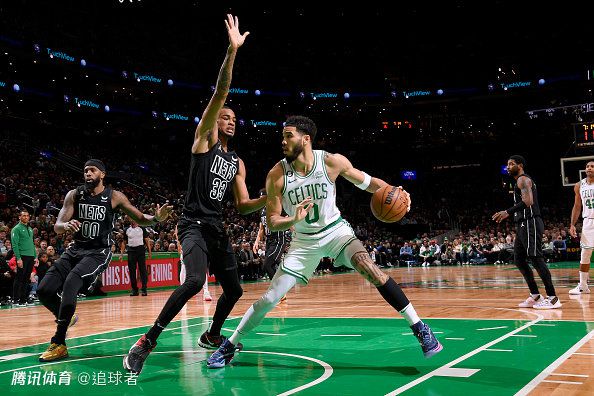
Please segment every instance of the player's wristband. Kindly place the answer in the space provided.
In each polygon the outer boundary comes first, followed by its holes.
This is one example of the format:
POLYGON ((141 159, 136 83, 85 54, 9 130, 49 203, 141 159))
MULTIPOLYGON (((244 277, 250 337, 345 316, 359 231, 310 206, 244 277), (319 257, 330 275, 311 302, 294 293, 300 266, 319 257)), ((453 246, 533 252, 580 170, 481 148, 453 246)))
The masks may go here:
POLYGON ((523 201, 520 201, 519 203, 508 209, 505 211, 510 215, 520 210, 524 209, 528 207, 523 201))
POLYGON ((369 186, 371 182, 371 176, 364 172, 362 172, 364 176, 364 181, 363 179, 362 183, 355 185, 357 187, 362 190, 366 190, 369 186))

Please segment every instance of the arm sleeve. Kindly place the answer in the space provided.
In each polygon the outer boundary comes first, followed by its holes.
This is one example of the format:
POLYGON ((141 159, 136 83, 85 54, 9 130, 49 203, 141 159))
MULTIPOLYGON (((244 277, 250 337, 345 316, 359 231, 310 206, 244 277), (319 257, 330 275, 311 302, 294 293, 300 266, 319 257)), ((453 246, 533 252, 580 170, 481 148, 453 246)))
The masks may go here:
POLYGON ((19 260, 21 259, 21 255, 19 247, 19 241, 20 243, 19 235, 18 231, 16 227, 14 227, 11 232, 11 239, 12 247, 15 257, 19 260))

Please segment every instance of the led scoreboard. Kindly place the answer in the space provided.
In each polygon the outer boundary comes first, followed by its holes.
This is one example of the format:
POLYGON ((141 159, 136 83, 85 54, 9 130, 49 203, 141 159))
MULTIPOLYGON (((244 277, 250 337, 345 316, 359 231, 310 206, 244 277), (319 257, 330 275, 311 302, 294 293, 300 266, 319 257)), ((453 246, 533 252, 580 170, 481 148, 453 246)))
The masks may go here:
POLYGON ((576 147, 581 148, 594 148, 594 121, 590 122, 586 122, 577 124, 574 125, 576 147))

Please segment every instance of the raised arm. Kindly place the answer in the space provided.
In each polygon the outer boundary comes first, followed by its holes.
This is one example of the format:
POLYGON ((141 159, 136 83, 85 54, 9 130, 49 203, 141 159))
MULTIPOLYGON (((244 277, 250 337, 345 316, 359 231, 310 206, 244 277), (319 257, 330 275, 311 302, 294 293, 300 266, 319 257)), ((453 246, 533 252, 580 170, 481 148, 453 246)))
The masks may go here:
POLYGON ((148 226, 167 219, 172 210, 172 206, 167 205, 159 206, 158 204, 155 216, 142 213, 134 206, 130 202, 124 193, 114 190, 112 196, 112 205, 114 209, 120 209, 141 226, 148 226))
POLYGON ((250 199, 245 180, 246 180, 246 170, 243 161, 239 158, 239 168, 233 182, 234 203, 239 212, 243 215, 248 214, 263 208, 266 203, 266 197, 262 196, 256 199, 250 199))
POLYGON ((283 216, 282 211, 283 170, 281 166, 278 162, 271 170, 267 176, 266 183, 267 200, 266 205, 267 223, 271 232, 284 231, 291 228, 295 224, 304 219, 313 207, 313 205, 311 197, 307 197, 295 207, 295 216, 283 216))
POLYGON ((572 237, 577 238, 577 232, 575 226, 578 220, 582 210, 582 202, 580 194, 580 182, 575 184, 574 189, 575 196, 574 199, 574 203, 571 214, 570 227, 569 232, 572 237))
POLYGON ((195 131, 195 138, 192 147, 192 153, 203 153, 208 151, 218 140, 218 134, 217 121, 218 115, 226 100, 230 88, 233 66, 238 48, 243 44, 250 32, 245 32, 243 35, 239 33, 239 27, 238 18, 228 14, 225 23, 229 38, 229 46, 224 60, 218 75, 216 86, 213 95, 210 100, 195 131))

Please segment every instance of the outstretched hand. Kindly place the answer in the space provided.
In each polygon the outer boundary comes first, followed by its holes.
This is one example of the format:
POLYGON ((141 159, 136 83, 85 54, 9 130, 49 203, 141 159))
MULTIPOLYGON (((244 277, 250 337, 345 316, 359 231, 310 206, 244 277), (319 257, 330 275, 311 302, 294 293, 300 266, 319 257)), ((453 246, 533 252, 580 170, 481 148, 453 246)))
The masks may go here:
POLYGON ((312 201, 312 197, 307 197, 296 206, 295 208, 294 223, 300 222, 302 220, 306 217, 313 207, 314 205, 312 201))
POLYGON ((227 29, 230 45, 232 48, 236 49, 242 46, 246 38, 251 32, 246 32, 242 35, 239 31, 239 24, 237 16, 233 17, 231 14, 227 14, 227 20, 225 20, 225 24, 227 29))
POLYGON ((156 209, 155 220, 159 222, 160 222, 167 219, 171 213, 173 209, 173 206, 165 204, 166 205, 160 206, 157 203, 156 209))

